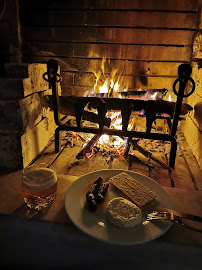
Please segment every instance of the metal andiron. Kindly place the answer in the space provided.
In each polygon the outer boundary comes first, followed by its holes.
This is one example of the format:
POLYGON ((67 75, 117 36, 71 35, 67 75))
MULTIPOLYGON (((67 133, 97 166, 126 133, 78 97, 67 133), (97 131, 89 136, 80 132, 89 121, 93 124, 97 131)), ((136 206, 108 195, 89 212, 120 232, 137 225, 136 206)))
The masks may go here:
POLYGON ((47 62, 47 72, 43 74, 43 79, 50 83, 52 91, 52 106, 54 113, 54 119, 57 126, 55 133, 55 151, 59 153, 60 147, 60 131, 64 130, 69 131, 99 134, 105 134, 126 137, 132 140, 132 138, 141 138, 157 140, 170 141, 171 145, 169 163, 170 168, 174 168, 177 148, 176 133, 183 103, 182 102, 184 97, 191 95, 195 89, 195 85, 194 80, 190 77, 192 70, 191 66, 188 64, 183 64, 178 67, 178 77, 173 85, 173 90, 177 98, 176 103, 172 102, 170 103, 163 100, 143 100, 129 99, 113 98, 91 97, 77 97, 73 96, 67 97, 59 97, 58 92, 58 82, 60 82, 60 76, 58 73, 58 64, 56 60, 52 59, 47 62), (128 124, 132 111, 139 111, 144 108, 146 120, 146 131, 142 132, 133 130, 128 130, 128 124), (170 114, 171 118, 165 117, 168 124, 169 130, 169 134, 159 133, 152 133, 151 131, 152 123, 158 118, 163 118, 158 114, 165 111, 170 114), (120 110, 122 117, 122 130, 113 129, 109 128, 110 123, 110 119, 106 117, 107 110, 120 110), (61 104, 65 109, 67 116, 69 111, 74 113, 76 120, 76 125, 70 124, 64 117, 60 120, 60 108, 61 104), (81 119, 85 119, 99 124, 99 128, 89 127, 82 127, 81 123, 81 119), (98 115, 84 110, 84 109, 87 104, 97 109, 98 115), (187 94, 185 94, 185 89, 189 80, 192 84, 192 90, 187 94), (177 92, 176 87, 177 83, 179 83, 179 89, 177 92), (73 107, 72 111, 70 110, 69 106, 73 107))

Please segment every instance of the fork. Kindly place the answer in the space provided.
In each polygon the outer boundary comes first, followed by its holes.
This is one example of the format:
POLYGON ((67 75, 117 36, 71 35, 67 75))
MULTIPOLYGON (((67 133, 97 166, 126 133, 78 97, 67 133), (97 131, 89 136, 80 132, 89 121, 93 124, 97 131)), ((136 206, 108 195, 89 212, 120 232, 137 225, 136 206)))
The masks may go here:
POLYGON ((183 218, 187 219, 201 222, 202 220, 202 218, 200 217, 195 216, 188 214, 182 214, 181 216, 174 213, 175 212, 161 211, 153 211, 153 212, 148 214, 147 217, 147 221, 160 220, 171 220, 169 221, 175 222, 185 227, 195 231, 202 232, 202 229, 200 229, 194 228, 184 223, 181 218, 183 218))

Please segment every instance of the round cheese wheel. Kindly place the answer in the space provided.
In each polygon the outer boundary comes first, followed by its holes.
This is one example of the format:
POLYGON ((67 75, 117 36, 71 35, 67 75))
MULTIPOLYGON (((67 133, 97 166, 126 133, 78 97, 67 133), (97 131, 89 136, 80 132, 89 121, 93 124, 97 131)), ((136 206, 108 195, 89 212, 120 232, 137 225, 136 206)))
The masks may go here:
POLYGON ((133 227, 141 223, 142 221, 142 214, 140 208, 133 203, 128 200, 121 197, 120 197, 113 199, 108 203, 107 207, 106 216, 108 221, 112 224, 118 227, 133 227))

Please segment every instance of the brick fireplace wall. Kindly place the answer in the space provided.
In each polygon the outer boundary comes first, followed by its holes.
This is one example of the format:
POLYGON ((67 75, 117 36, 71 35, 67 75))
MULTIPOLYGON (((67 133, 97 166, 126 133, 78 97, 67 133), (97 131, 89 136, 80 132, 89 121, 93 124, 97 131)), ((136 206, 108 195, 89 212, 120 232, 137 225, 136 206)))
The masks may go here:
MULTIPOLYGON (((202 23, 199 24, 199 29, 196 33, 193 42, 193 47, 192 70, 192 77, 196 83, 196 87, 195 91, 191 96, 187 98, 187 102, 194 108, 186 117, 186 121, 181 122, 183 132, 186 139, 201 168, 202 168, 202 111, 202 23)), ((202 12, 200 16, 202 16, 202 12)))
POLYGON ((19 15, 19 8, 18 1, 8 0, 0 0, 0 72, 2 68, 2 63, 5 62, 21 63, 22 62, 22 58, 21 45, 22 47, 21 33, 19 15))
POLYGON ((202 165, 202 158, 199 150, 201 145, 201 80, 201 14, 202 0, 132 0, 111 0, 107 1, 99 0, 88 0, 68 1, 46 0, 42 1, 36 0, 27 1, 23 0, 17 1, 7 0, 6 11, 1 13, 4 6, 4 0, 0 2, 0 38, 0 59, 5 63, 45 63, 51 58, 55 58, 61 67, 62 85, 62 94, 82 96, 85 91, 93 88, 95 81, 95 77, 92 71, 98 72, 101 68, 102 60, 105 56, 108 64, 104 72, 109 72, 113 69, 118 69, 119 73, 123 75, 128 84, 129 90, 140 88, 146 89, 167 88, 175 100, 172 90, 173 83, 177 77, 178 66, 182 63, 192 63, 193 69, 193 78, 196 82, 196 91, 187 101, 195 109, 187 116, 187 120, 183 122, 182 127, 188 142, 201 167, 202 165))
POLYGON ((107 65, 105 72, 109 72, 112 68, 117 69, 124 76, 130 90, 137 88, 149 89, 158 88, 166 88, 171 91, 173 83, 177 76, 177 69, 180 64, 190 62, 192 54, 192 41, 194 34, 198 27, 198 2, 187 0, 146 0, 142 1, 136 0, 127 0, 105 1, 100 0, 58 1, 20 1, 22 45, 24 62, 45 62, 50 58, 55 57, 61 66, 62 86, 63 95, 77 95, 82 96, 85 91, 93 88, 95 77, 92 71, 98 72, 101 68, 101 63, 104 56, 109 60, 111 65, 107 65))
POLYGON ((51 91, 47 82, 43 80, 42 75, 47 69, 45 64, 19 64, 7 63, 5 66, 4 77, 0 78, 0 117, 0 168, 15 169, 20 169, 25 167, 33 161, 47 145, 50 139, 54 135, 55 125, 53 117, 53 113, 48 106, 46 95, 50 95, 51 91))

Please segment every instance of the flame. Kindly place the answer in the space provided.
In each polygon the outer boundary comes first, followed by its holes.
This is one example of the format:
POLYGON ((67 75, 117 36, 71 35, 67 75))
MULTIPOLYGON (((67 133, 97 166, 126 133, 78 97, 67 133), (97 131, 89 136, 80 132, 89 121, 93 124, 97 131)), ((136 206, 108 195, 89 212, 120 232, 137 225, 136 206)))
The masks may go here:
POLYGON ((111 123, 110 128, 114 128, 120 130, 122 129, 122 119, 121 112, 119 111, 110 111, 108 112, 107 112, 106 116, 110 118, 111 119, 111 123))
MULTIPOLYGON (((114 155, 119 155, 123 153, 125 148, 125 139, 120 138, 119 136, 115 136, 103 134, 99 139, 98 142, 98 146, 101 147, 107 151, 110 149, 111 153, 114 155)), ((122 128, 122 121, 121 112, 119 111, 108 111, 106 115, 107 117, 111 118, 111 123, 110 128, 118 129, 121 130, 122 128)))
POLYGON ((119 130, 123 129, 122 128, 122 120, 123 119, 119 118, 115 121, 114 126, 115 128, 119 130))
POLYGON ((99 89, 99 93, 108 93, 108 85, 106 81, 99 89))
POLYGON ((145 111, 143 107, 140 112, 140 115, 145 115, 145 111))
POLYGON ((125 77, 123 82, 123 76, 120 74, 118 74, 118 69, 116 69, 112 68, 111 73, 105 66, 107 63, 107 58, 105 57, 103 57, 100 69, 98 72, 94 71, 92 71, 95 76, 94 92, 98 94, 109 94, 106 96, 111 97, 120 97, 120 92, 129 90, 128 89, 128 83, 126 79, 125 81, 125 77))
POLYGON ((151 94, 151 97, 154 101, 156 99, 157 93, 156 91, 152 96, 151 94))
MULTIPOLYGON (((104 96, 111 97, 117 97, 121 98, 121 92, 129 90, 128 89, 128 81, 119 74, 117 69, 112 68, 110 73, 108 70, 107 66, 107 58, 103 57, 100 69, 98 72, 94 71, 92 71, 95 76, 94 92, 97 94, 104 94, 104 96)), ((115 151, 119 154, 120 154, 124 151, 125 145, 125 140, 121 138, 118 136, 111 136, 104 134, 99 138, 98 143, 103 147, 101 148, 109 147, 107 146, 113 147, 113 151, 115 151)), ((121 130, 122 128, 122 119, 121 112, 119 111, 108 111, 106 115, 106 117, 110 117, 111 119, 111 123, 110 128, 121 130)))
POLYGON ((170 94, 168 97, 168 101, 171 102, 172 100, 172 98, 170 94))
POLYGON ((115 147, 117 151, 120 150, 121 147, 125 146, 125 140, 121 138, 118 136, 112 136, 104 134, 99 138, 98 143, 99 144, 101 144, 103 146, 108 146, 106 145, 113 147, 113 148, 115 147))
MULTIPOLYGON (((99 71, 92 71, 95 77, 94 92, 93 90, 84 92, 84 96, 113 97, 125 98, 122 92, 128 92, 128 85, 129 81, 118 72, 118 69, 115 69, 111 66, 107 66, 110 62, 110 58, 103 57, 101 65, 99 71)), ((96 144, 100 149, 104 150, 105 153, 109 153, 113 156, 123 154, 126 148, 126 139, 122 139, 122 138, 118 136, 114 136, 103 134, 99 139, 96 144)), ((121 111, 108 111, 105 116, 111 119, 110 129, 114 129, 121 130, 122 128, 122 118, 121 111)), ((157 98, 158 92, 152 92, 146 93, 142 99, 150 100, 154 100, 157 98)), ((136 127, 136 117, 130 117, 128 125, 128 130, 134 130, 136 127)), ((145 115, 145 111, 143 108, 138 115, 143 116, 145 115)), ((173 101, 170 94, 167 101, 173 101)), ((93 150, 88 156, 89 159, 93 154, 93 150)), ((139 87, 137 90, 142 91, 139 87)))
POLYGON ((109 141, 109 135, 104 134, 98 139, 100 140, 98 140, 100 144, 103 144, 109 141))
MULTIPOLYGON (((95 77, 94 92, 96 96, 100 94, 100 96, 109 97, 117 97, 122 98, 121 92, 125 92, 128 91, 128 82, 125 77, 124 77, 117 71, 119 70, 112 67, 113 66, 108 67, 109 59, 107 63, 107 57, 103 57, 101 65, 99 71, 92 71, 95 77)), ((126 139, 122 139, 122 138, 118 136, 114 136, 103 134, 99 139, 97 143, 99 147, 107 151, 110 150, 113 155, 120 155, 124 153, 126 145, 126 139)), ((121 130, 122 128, 122 118, 121 111, 109 111, 106 113, 106 117, 110 117, 111 119, 110 129, 114 129, 121 130)), ((135 122, 129 123, 129 129, 135 128, 135 122)), ((94 94, 90 91, 86 91, 85 96, 92 95, 94 94)))
POLYGON ((119 86, 119 85, 118 81, 117 81, 114 86, 114 90, 117 92, 118 92, 119 86))

